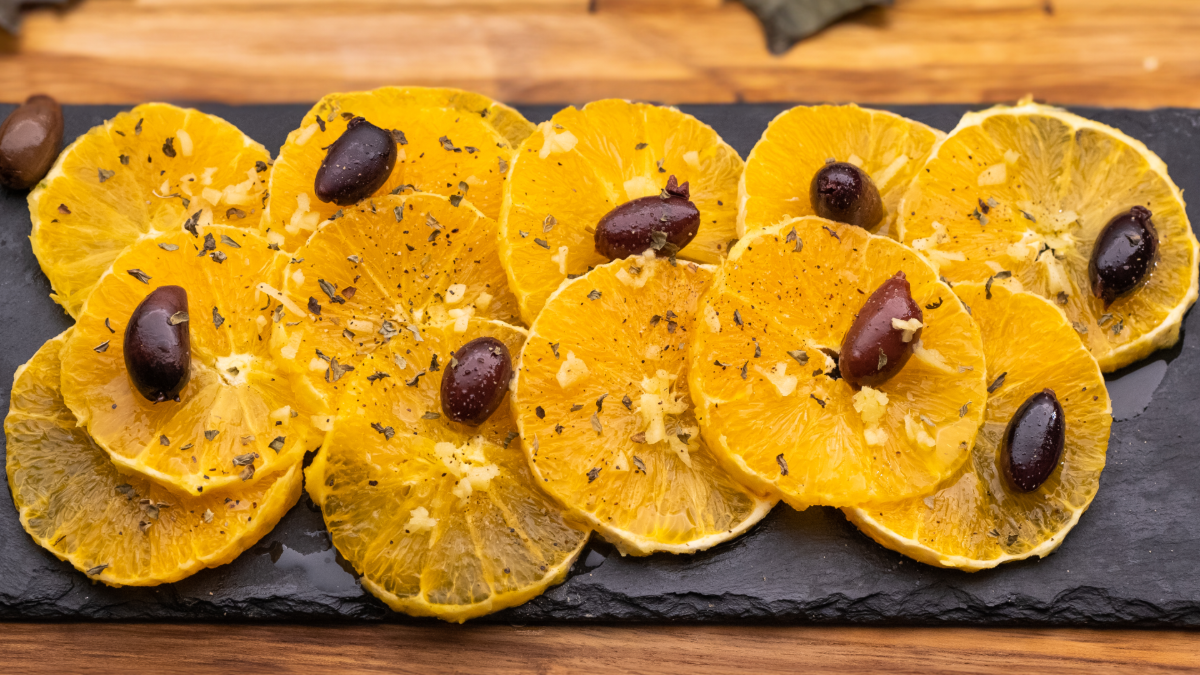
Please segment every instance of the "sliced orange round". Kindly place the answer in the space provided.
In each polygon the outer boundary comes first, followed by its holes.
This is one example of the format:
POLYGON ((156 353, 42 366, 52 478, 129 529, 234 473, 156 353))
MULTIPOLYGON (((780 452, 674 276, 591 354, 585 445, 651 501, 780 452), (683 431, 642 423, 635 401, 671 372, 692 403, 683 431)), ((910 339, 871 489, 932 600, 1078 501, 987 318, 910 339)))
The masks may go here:
POLYGON ((758 496, 738 483, 720 466, 700 432, 688 387, 686 351, 695 334, 698 300, 713 279, 712 267, 639 256, 605 264, 562 286, 548 301, 531 329, 523 350, 511 401, 528 460, 539 485, 578 518, 598 530, 624 554, 645 555, 655 552, 691 553, 736 537, 761 520, 778 500, 758 496))
POLYGON ((945 135, 940 131, 890 112, 849 105, 798 106, 782 113, 773 120, 748 156, 739 187, 738 236, 754 229, 777 224, 790 218, 815 214, 810 197, 810 187, 814 176, 830 159, 855 165, 869 175, 879 191, 885 211, 884 217, 873 233, 894 237, 893 228, 897 215, 897 205, 915 174, 921 169, 935 144, 945 135))
POLYGON ((330 94, 321 99, 304 117, 299 128, 290 133, 279 155, 270 181, 270 198, 261 223, 270 241, 291 252, 300 247, 320 224, 335 217, 343 207, 318 200, 314 187, 315 175, 326 155, 326 149, 345 132, 348 122, 358 116, 381 128, 391 130, 398 144, 398 157, 389 179, 375 192, 374 197, 409 191, 428 192, 469 201, 491 219, 499 216, 503 183, 517 145, 533 131, 533 126, 514 109, 480 95, 455 89, 415 87, 383 87, 372 91, 330 94))
POLYGON ((753 232, 738 242, 702 303, 690 354, 690 383, 703 436, 731 470, 758 490, 774 490, 797 509, 812 505, 855 506, 885 502, 930 492, 968 459, 986 401, 985 367, 979 330, 951 290, 918 254, 890 239, 869 234, 865 230, 809 216, 753 232), (899 271, 906 275, 913 299, 923 308, 923 328, 903 366, 879 386, 856 389, 839 376, 836 357, 845 335, 869 295, 899 271))
POLYGON ((1200 273, 1197 263, 1200 248, 1189 222, 1180 190, 1169 178, 1166 165, 1142 143, 1113 128, 1052 107, 1025 102, 1015 107, 1003 106, 965 115, 956 129, 937 147, 902 203, 899 225, 902 240, 927 256, 944 277, 955 283, 1009 277, 1019 281, 1022 288, 1054 300, 1064 311, 1105 372, 1118 369, 1178 340, 1183 315, 1198 297, 1200 273), (1135 206, 1149 208, 1159 241, 1157 262, 1142 286, 1108 306, 1092 293, 1088 269, 1096 237, 1113 218, 1135 206))
POLYGON ((974 571, 1033 556, 1046 557, 1060 545, 1095 497, 1104 465, 1111 424, 1111 404, 1098 363, 1078 339, 1068 320, 1048 301, 1033 294, 1011 291, 1006 287, 969 283, 956 286, 954 290, 969 307, 982 333, 990 387, 983 426, 974 445, 971 460, 933 494, 866 509, 845 509, 848 518, 879 543, 927 564, 974 571), (1065 413, 1065 442, 1059 466, 1039 488, 1029 493, 1011 489, 1000 468, 1001 442, 1010 419, 1025 400, 1046 388, 1053 390, 1065 413))
POLYGON ((70 330, 46 343, 14 376, 10 408, 5 420, 8 482, 23 526, 36 543, 93 579, 112 586, 148 586, 178 581, 202 569, 227 564, 269 532, 300 497, 302 479, 300 467, 295 464, 237 493, 183 498, 146 479, 120 474, 105 452, 95 444, 64 403, 59 389, 61 370, 59 354, 70 334, 70 330))
POLYGON ((82 135, 62 152, 53 168, 28 196, 32 224, 31 245, 54 291, 51 297, 76 317, 101 275, 124 249, 140 239, 179 229, 186 223, 208 225, 214 222, 257 227, 269 173, 270 153, 222 118, 162 103, 148 103, 123 113, 82 135))
POLYGON ((516 300, 509 288, 496 251, 496 223, 465 201, 457 204, 441 196, 425 193, 405 196, 386 195, 345 209, 343 217, 323 225, 295 255, 284 274, 283 298, 303 316, 277 324, 272 345, 284 364, 304 374, 314 388, 326 395, 330 406, 343 384, 342 375, 355 369, 365 356, 401 332, 419 331, 422 325, 453 320, 464 326, 471 317, 518 322, 516 300))
POLYGON ((301 378, 291 377, 268 350, 272 322, 295 319, 270 296, 269 288, 278 286, 288 257, 271 249, 257 233, 245 229, 211 226, 193 235, 183 230, 138 241, 114 261, 112 269, 98 282, 63 350, 63 394, 66 405, 121 470, 145 476, 179 493, 193 495, 241 488, 300 462, 305 451, 319 445, 322 434, 315 425, 323 425, 319 395, 301 378), (186 317, 191 339, 191 378, 176 402, 152 403, 136 390, 125 367, 123 337, 130 315, 147 294, 164 285, 182 286, 187 292, 189 312, 186 317))
POLYGON ((396 611, 458 622, 523 603, 563 579, 589 535, 566 521, 557 506, 537 488, 516 439, 517 431, 505 403, 479 428, 453 422, 441 414, 440 379, 455 350, 476 337, 500 339, 515 358, 525 338, 524 331, 500 322, 471 319, 461 332, 451 323, 423 327, 420 337, 406 330, 367 357, 349 381, 328 439, 307 472, 308 492, 321 508, 334 545, 362 576, 362 585, 396 611))
POLYGON ((662 193, 670 176, 689 185, 690 199, 700 211, 700 227, 694 239, 678 253, 680 258, 706 263, 720 262, 735 234, 737 182, 743 167, 741 158, 711 127, 673 108, 612 99, 593 102, 579 109, 569 106, 538 127, 519 148, 505 192, 500 218, 500 254, 526 323, 531 323, 559 284, 609 260, 595 251, 594 234, 598 221, 612 209, 630 200, 662 193))

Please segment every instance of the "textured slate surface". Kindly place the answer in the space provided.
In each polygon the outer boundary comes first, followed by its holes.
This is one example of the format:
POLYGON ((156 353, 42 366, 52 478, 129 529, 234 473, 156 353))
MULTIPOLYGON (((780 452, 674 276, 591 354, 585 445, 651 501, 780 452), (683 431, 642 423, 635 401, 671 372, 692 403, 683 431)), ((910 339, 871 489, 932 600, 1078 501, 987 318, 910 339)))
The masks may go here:
MULTIPOLYGON (((879 547, 832 509, 814 508, 800 514, 782 505, 742 539, 690 557, 622 558, 601 541, 584 553, 568 581, 528 604, 481 620, 504 623, 579 621, 730 621, 1001 625, 1005 624, 1200 626, 1200 450, 1195 439, 1200 438, 1200 319, 1195 311, 1187 319, 1182 344, 1111 378, 1116 421, 1099 496, 1060 550, 1043 561, 1032 560, 974 574, 930 568, 879 547)), ((114 589, 93 583, 33 544, 20 527, 6 483, 0 485, 0 618, 201 619, 328 619, 407 620, 375 602, 339 564, 318 514, 306 498, 256 547, 226 567, 204 571, 183 582, 154 589, 114 589)), ((70 320, 46 297, 50 290, 26 242, 30 225, 23 195, 0 190, 0 395, 7 401, 11 372, 49 338, 68 326, 70 320)), ((1174 179, 1189 194, 1200 189, 1200 110, 1079 110, 1143 140, 1170 165, 1174 179)), ((269 148, 277 149, 308 106, 198 106, 232 121, 269 148)), ((745 155, 771 118, 786 105, 689 106, 745 155)), ((120 110, 112 106, 66 107, 66 138, 72 138, 120 110)), ((907 106, 894 109, 945 130, 952 128, 966 106, 907 106)), ((548 118, 554 107, 525 108, 535 122, 548 118)), ((13 107, 0 105, 0 117, 13 107)))

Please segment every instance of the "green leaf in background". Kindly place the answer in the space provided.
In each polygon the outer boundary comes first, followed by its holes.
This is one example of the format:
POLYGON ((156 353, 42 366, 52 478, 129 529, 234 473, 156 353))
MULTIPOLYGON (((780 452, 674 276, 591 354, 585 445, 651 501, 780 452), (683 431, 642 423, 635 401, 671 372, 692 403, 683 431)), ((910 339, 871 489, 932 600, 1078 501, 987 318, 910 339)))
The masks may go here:
POLYGON ((758 17, 764 26, 769 50, 776 54, 782 54, 797 42, 815 33, 851 13, 868 7, 879 6, 891 6, 895 0, 741 0, 758 17))

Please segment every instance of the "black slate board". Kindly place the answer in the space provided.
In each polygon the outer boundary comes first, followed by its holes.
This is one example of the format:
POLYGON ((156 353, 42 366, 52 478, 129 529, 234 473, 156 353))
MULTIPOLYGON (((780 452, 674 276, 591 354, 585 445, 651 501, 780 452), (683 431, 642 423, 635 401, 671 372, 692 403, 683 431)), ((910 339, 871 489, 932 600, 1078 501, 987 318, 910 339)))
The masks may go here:
MULTIPOLYGON (((835 509, 815 507, 800 513, 782 505, 741 539, 695 555, 622 558, 601 540, 592 542, 565 583, 527 604, 477 621, 502 623, 618 621, 737 621, 893 624, 1200 626, 1200 450, 1195 439, 1200 439, 1200 313, 1187 317, 1182 343, 1110 378, 1116 418, 1098 498, 1060 549, 1047 559, 1025 561, 974 574, 931 568, 884 549, 862 535, 835 509)), ((391 612, 363 591, 332 548, 318 512, 305 497, 261 543, 228 566, 202 572, 180 583, 151 589, 114 589, 92 582, 35 545, 19 525, 7 483, 0 483, 0 619, 39 618, 152 619, 411 620, 391 612)), ((24 195, 0 190, 0 396, 7 401, 13 370, 71 322, 47 297, 50 289, 26 243, 30 225, 24 195)), ((1200 109, 1143 111, 1080 109, 1081 114, 1115 126, 1144 141, 1169 164, 1174 179, 1188 194, 1200 189, 1200 109)), ((682 106, 711 125, 744 156, 783 105, 682 106)), ((309 107, 305 105, 231 107, 201 104, 203 110, 225 117, 272 150, 278 148, 309 107)), ((121 110, 116 106, 67 106, 66 138, 73 138, 121 110)), ((893 106, 896 111, 945 130, 951 129, 967 106, 893 106)), ((546 120, 557 108, 541 106, 522 109, 534 121, 546 120)), ((14 107, 0 104, 0 119, 14 107)))

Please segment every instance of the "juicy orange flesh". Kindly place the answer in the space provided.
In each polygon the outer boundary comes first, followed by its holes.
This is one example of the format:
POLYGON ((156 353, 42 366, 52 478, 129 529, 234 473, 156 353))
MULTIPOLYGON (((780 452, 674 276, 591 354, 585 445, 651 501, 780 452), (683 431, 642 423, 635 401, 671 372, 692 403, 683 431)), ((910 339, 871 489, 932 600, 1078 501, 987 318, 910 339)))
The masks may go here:
POLYGON ((514 289, 522 300, 523 316, 530 323, 562 280, 609 261, 595 251, 594 232, 599 220, 615 207, 633 199, 661 193, 671 175, 689 184, 690 198, 702 214, 697 236, 678 253, 680 258, 708 263, 720 262, 735 234, 737 180, 743 166, 740 158, 710 127, 674 109, 603 99, 579 109, 567 107, 535 131, 520 148, 506 194, 508 200, 501 224, 501 250, 514 289), (565 263, 554 259, 565 248, 565 263))
POLYGON ((67 333, 47 342, 17 375, 12 391, 10 411, 5 420, 7 439, 7 475, 23 525, 37 543, 94 579, 113 585, 152 585, 177 581, 200 569, 227 563, 272 529, 281 516, 299 499, 302 475, 298 465, 267 478, 236 494, 183 498, 143 478, 119 474, 105 452, 92 441, 63 402, 59 389, 61 366, 58 355, 66 340, 67 333))
POLYGON ((345 132, 349 120, 358 115, 384 130, 397 130, 398 159, 387 181, 372 195, 377 198, 397 190, 430 192, 448 197, 464 198, 491 218, 499 216, 503 182, 515 147, 533 128, 515 111, 483 97, 451 89, 438 89, 385 87, 374 91, 327 95, 308 112, 282 148, 271 181, 269 210, 261 225, 284 237, 283 249, 293 251, 303 244, 317 224, 331 218, 344 207, 320 201, 313 190, 316 173, 327 153, 325 149, 345 132), (299 217, 292 223, 297 211, 318 214, 307 219, 299 217), (308 205, 308 211, 299 210, 303 199, 308 205))
POLYGON ((1114 130, 1070 126, 1057 116, 1000 114, 952 133, 920 174, 905 202, 903 242, 919 248, 928 242, 931 258, 940 262, 940 273, 952 282, 983 282, 998 272, 1009 271, 1024 289, 1057 301, 1106 371, 1112 369, 1104 359, 1110 351, 1135 341, 1161 324, 1189 291, 1196 262, 1194 241, 1182 202, 1166 174, 1156 170, 1128 139, 1114 130), (1096 237, 1109 220, 1136 205, 1148 207, 1159 238, 1159 259, 1145 283, 1107 308, 1091 291, 1088 264, 1096 237), (996 166, 1004 166, 1005 183, 980 186, 980 174, 996 166), (935 235, 934 221, 946 227, 944 241, 935 235), (938 252, 963 257, 962 261, 949 259, 938 252))
MULTIPOLYGON (((365 359, 351 378, 332 431, 308 474, 309 491, 321 506, 337 550, 363 574, 369 588, 396 609, 415 614, 451 615, 467 606, 484 603, 489 611, 519 603, 556 580, 547 576, 578 553, 588 535, 565 522, 554 504, 537 489, 514 436, 516 429, 505 402, 481 427, 470 427, 441 417, 440 380, 453 352, 472 338, 488 336, 501 340, 515 357, 524 339, 523 333, 502 323, 472 320, 464 333, 456 333, 452 324, 423 327, 420 341, 407 330, 365 359), (476 467, 494 466, 497 472, 485 488, 472 490, 464 502, 454 491, 463 479, 437 455, 436 443, 467 446, 481 437, 476 467), (437 523, 418 529, 412 511, 421 508, 437 523), (435 354, 440 368, 431 367, 435 354)), ((459 459, 471 452, 459 450, 459 459)))
POLYGON ((560 289, 539 316, 522 356, 514 410, 522 429, 523 443, 542 488, 607 534, 635 536, 668 545, 684 545, 738 528, 760 507, 759 501, 721 468, 700 435, 687 385, 686 349, 694 334, 694 316, 700 297, 713 279, 710 267, 636 257, 607 264, 560 289), (633 437, 648 430, 640 408, 664 404, 642 396, 662 393, 642 386, 646 378, 658 378, 661 371, 669 377, 669 392, 683 403, 684 412, 663 414, 666 435, 691 434, 686 443, 690 467, 669 441, 639 442, 633 437), (558 377, 564 363, 575 358, 586 364, 587 376, 564 387, 558 377), (623 283, 616 275, 622 270, 643 287, 623 283))
POLYGON ((34 226, 32 246, 54 289, 54 298, 75 317, 98 279, 120 252, 144 234, 177 229, 194 213, 202 223, 257 224, 271 155, 259 144, 252 141, 232 125, 219 118, 165 104, 146 104, 121 114, 85 134, 62 155, 55 170, 29 197, 34 226), (169 138, 175 157, 169 157, 164 147, 169 138), (181 135, 181 130, 190 139, 190 155, 181 135))
POLYGON ((333 357, 343 366, 356 367, 363 357, 409 326, 447 320, 450 310, 468 310, 478 318, 517 321, 517 307, 496 254, 496 223, 464 202, 456 207, 441 196, 422 194, 406 196, 383 196, 346 209, 344 217, 320 228, 285 269, 284 293, 307 313, 298 326, 282 325, 273 340, 289 365, 305 373, 314 386, 332 398, 342 387, 336 372, 331 372, 333 357))
POLYGON ((939 556, 961 556, 975 560, 991 560, 1005 556, 1019 556, 1066 534, 1063 528, 1073 525, 1078 512, 1087 508, 1096 493, 1104 464, 1111 422, 1111 406, 1101 373, 1093 358, 1078 343, 1073 330, 1054 307, 1039 298, 998 287, 991 289, 991 300, 981 284, 965 284, 954 288, 971 308, 982 333, 990 383, 1004 373, 1003 383, 988 398, 984 423, 967 464, 938 491, 929 496, 889 504, 865 512, 879 528, 919 543, 939 556), (1065 413, 1066 440, 1060 465, 1037 490, 1025 494, 1011 488, 1001 472, 1000 459, 1002 437, 1011 418, 1023 401, 1046 388, 1053 390, 1065 413))
POLYGON ((271 250, 257 234, 243 229, 210 227, 195 237, 183 230, 137 243, 115 261, 113 271, 99 282, 63 352, 63 393, 68 406, 119 465, 150 476, 180 492, 192 495, 237 485, 298 462, 306 449, 320 442, 310 417, 321 409, 310 389, 295 386, 268 350, 271 322, 284 314, 272 311, 276 303, 256 290, 259 282, 276 286, 287 257, 271 250), (179 285, 188 292, 192 367, 190 381, 179 395, 180 402, 151 403, 134 388, 125 367, 123 339, 129 316, 146 295, 163 285, 179 285), (206 235, 212 235, 216 248, 208 255, 198 256, 206 235), (144 283, 129 272, 134 269, 149 278, 144 283), (227 258, 219 263, 211 257, 219 252, 227 258))
POLYGON ((794 217, 814 215, 810 198, 811 180, 828 160, 854 163, 871 177, 880 193, 885 209, 884 220, 873 230, 878 234, 889 234, 896 219, 897 205, 913 177, 921 168, 934 145, 944 135, 930 127, 888 112, 860 108, 854 105, 836 106, 797 106, 773 120, 749 156, 743 180, 743 232, 779 223, 794 217))
POLYGON ((871 236, 859 228, 808 217, 764 230, 738 245, 700 311, 713 321, 697 321, 699 332, 692 355, 693 389, 703 391, 702 426, 709 443, 723 448, 732 462, 743 465, 752 478, 778 489, 789 502, 799 506, 861 504, 928 492, 966 460, 986 399, 983 356, 978 330, 951 291, 915 253, 885 238, 871 236), (836 352, 862 304, 881 283, 901 271, 906 274, 914 300, 924 309, 924 327, 916 339, 933 361, 911 355, 900 370, 876 388, 889 399, 878 428, 887 435, 882 446, 868 443, 864 418, 854 407, 855 388, 831 376, 836 362, 823 351, 836 352), (936 445, 922 445, 917 429, 923 430, 936 445), (795 377, 794 390, 788 392, 786 377, 795 377))

